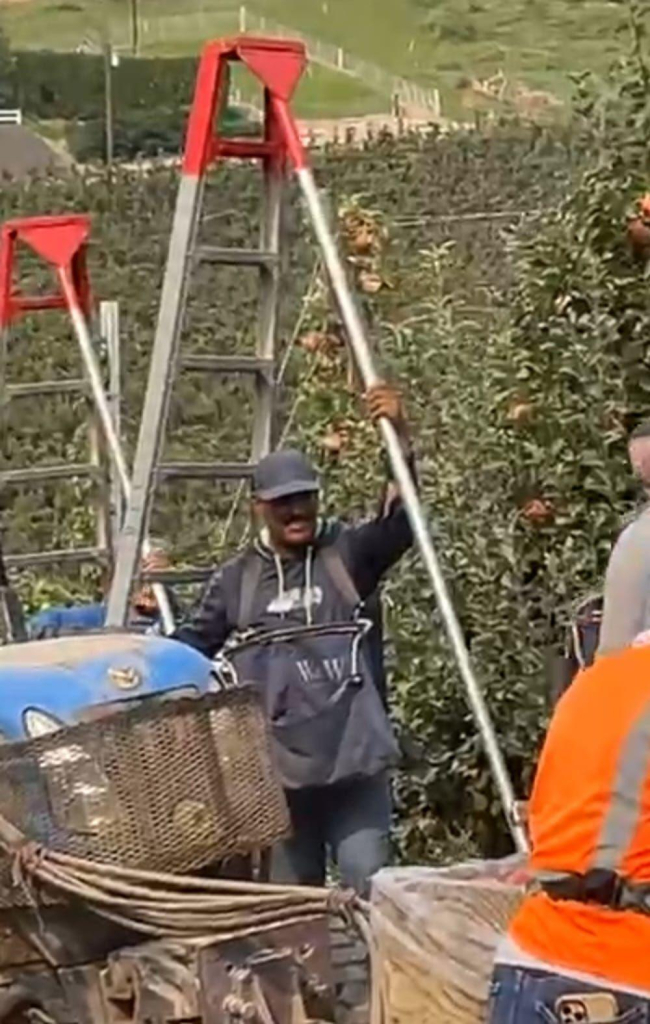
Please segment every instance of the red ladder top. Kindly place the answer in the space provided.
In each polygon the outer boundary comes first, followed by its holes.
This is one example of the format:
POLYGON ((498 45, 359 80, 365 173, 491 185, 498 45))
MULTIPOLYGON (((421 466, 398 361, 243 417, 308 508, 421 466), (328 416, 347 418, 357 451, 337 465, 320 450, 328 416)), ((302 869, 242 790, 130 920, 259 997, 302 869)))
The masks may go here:
POLYGON ((23 295, 14 284, 14 267, 17 242, 24 243, 58 271, 68 271, 71 275, 81 308, 87 316, 91 305, 91 296, 86 264, 86 248, 90 227, 90 217, 86 215, 62 215, 24 218, 6 221, 0 230, 0 329, 5 328, 22 313, 42 310, 68 308, 68 303, 62 291, 32 297, 23 295))
POLYGON ((305 154, 288 105, 307 63, 305 47, 301 42, 257 37, 242 36, 208 42, 202 52, 188 125, 182 172, 187 175, 202 175, 213 160, 220 157, 269 158, 284 159, 287 155, 297 167, 305 165, 305 154), (263 84, 271 107, 275 114, 274 127, 269 124, 268 111, 264 141, 240 140, 224 140, 215 135, 213 125, 218 105, 226 99, 227 81, 227 63, 236 61, 244 63, 263 84))

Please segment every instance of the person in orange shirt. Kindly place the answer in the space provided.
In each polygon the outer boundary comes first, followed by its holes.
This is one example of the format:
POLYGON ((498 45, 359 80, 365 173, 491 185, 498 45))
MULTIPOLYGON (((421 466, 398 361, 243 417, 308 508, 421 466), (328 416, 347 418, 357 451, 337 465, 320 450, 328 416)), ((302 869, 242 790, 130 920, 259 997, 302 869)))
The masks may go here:
POLYGON ((577 676, 556 707, 540 759, 528 811, 532 852, 529 860, 530 888, 497 954, 490 1001, 489 1024, 629 1024, 650 1022, 650 638, 645 633, 631 648, 601 658, 577 676))

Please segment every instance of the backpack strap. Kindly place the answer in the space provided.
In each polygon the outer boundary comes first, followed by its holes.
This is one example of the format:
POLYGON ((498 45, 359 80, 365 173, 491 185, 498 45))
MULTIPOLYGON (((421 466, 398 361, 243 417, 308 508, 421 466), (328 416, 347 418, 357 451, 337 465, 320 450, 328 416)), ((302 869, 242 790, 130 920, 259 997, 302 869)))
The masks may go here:
POLYGON ((248 551, 244 557, 240 585, 239 602, 236 625, 239 630, 245 629, 250 623, 254 599, 262 572, 262 564, 260 556, 254 551, 248 551))
POLYGON ((355 610, 361 601, 358 590, 336 546, 331 543, 320 549, 319 553, 327 572, 339 593, 355 610))

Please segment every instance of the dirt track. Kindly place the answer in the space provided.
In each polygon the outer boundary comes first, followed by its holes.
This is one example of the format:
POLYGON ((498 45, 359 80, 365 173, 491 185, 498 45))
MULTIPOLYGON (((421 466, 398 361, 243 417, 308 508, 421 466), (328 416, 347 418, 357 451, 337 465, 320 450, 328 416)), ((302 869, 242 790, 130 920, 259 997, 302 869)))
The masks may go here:
POLYGON ((33 173, 49 173, 64 165, 61 155, 56 152, 42 139, 24 127, 16 125, 1 125, 0 130, 0 178, 4 173, 10 177, 20 178, 33 173))

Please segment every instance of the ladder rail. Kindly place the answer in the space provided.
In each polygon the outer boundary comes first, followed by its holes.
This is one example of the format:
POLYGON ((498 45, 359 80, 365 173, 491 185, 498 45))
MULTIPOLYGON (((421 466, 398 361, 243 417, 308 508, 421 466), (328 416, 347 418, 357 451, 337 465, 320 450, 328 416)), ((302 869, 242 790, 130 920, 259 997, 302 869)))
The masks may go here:
POLYGON ((191 253, 198 229, 198 218, 203 187, 202 177, 186 175, 181 178, 172 230, 155 337, 133 468, 132 484, 120 535, 114 574, 110 589, 106 619, 107 625, 116 627, 125 625, 133 581, 137 573, 146 525, 153 497, 154 472, 162 447, 178 353, 188 287, 191 253))

